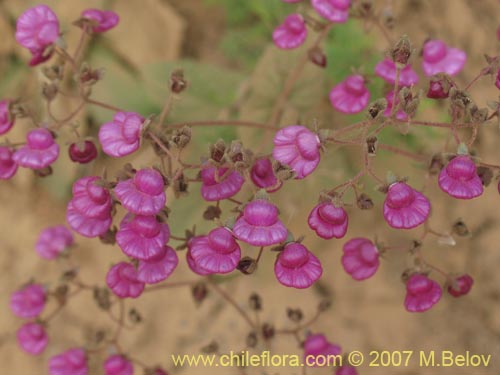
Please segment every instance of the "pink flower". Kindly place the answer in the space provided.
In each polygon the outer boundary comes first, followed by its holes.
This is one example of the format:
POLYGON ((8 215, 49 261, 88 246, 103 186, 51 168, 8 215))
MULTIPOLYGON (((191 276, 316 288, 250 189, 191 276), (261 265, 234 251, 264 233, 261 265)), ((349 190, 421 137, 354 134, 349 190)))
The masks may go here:
POLYGON ((51 132, 43 128, 37 128, 27 133, 27 144, 16 151, 13 156, 13 160, 20 166, 33 169, 42 169, 47 167, 53 163, 59 156, 59 145, 55 143, 51 132))
POLYGON ((203 241, 204 236, 197 236, 192 238, 188 241, 188 249, 186 253, 186 257, 187 263, 190 269, 195 273, 199 275, 204 276, 212 274, 213 273, 201 267, 200 266, 194 259, 191 253, 193 247, 196 246, 198 241, 203 241))
POLYGON ((196 266, 211 274, 225 274, 231 272, 236 269, 241 257, 241 252, 240 247, 234 238, 232 233, 226 227, 221 227, 211 230, 207 236, 200 236, 190 244, 190 255, 196 266))
POLYGON ((33 58, 29 65, 36 65, 49 59, 51 54, 45 54, 45 49, 56 41, 59 36, 59 22, 55 13, 47 5, 38 5, 28 9, 17 19, 16 32, 15 36, 18 43, 31 51, 33 58))
POLYGON ((45 307, 46 297, 45 289, 40 284, 30 284, 15 292, 11 296, 10 303, 10 307, 12 311, 18 318, 29 319, 38 317, 45 307))
POLYGON ((66 249, 74 243, 74 239, 72 234, 65 226, 59 225, 57 226, 49 227, 43 230, 40 234, 36 243, 35 248, 37 252, 41 257, 49 260, 54 259, 66 249))
POLYGON ((134 370, 132 362, 127 359, 121 355, 116 354, 108 357, 105 362, 103 366, 104 367, 105 375, 133 375, 134 370))
POLYGON ((427 97, 433 99, 441 99, 448 98, 450 89, 455 86, 454 82, 448 76, 443 73, 438 73, 440 74, 435 75, 430 78, 429 87, 427 94, 427 97))
POLYGON ((73 186, 73 199, 68 203, 66 216, 69 226, 75 231, 85 237, 96 237, 102 235, 107 232, 111 225, 112 221, 112 201, 109 193, 104 187, 97 185, 101 181, 100 177, 94 176, 90 176, 77 180, 73 186))
POLYGON ((17 338, 19 346, 26 352, 33 355, 38 355, 42 353, 46 347, 48 343, 48 338, 47 334, 43 325, 36 323, 26 323, 18 329, 17 334, 17 338))
POLYGON ((295 179, 301 179, 312 173, 316 168, 320 160, 320 140, 318 136, 304 126, 296 125, 292 125, 279 130, 274 137, 274 142, 273 157, 281 163, 290 166, 295 173, 295 179))
POLYGON ((441 170, 438 181, 440 188, 445 192, 451 196, 458 199, 471 199, 480 196, 483 192, 483 186, 480 178, 477 174, 476 166, 470 157, 465 155, 459 155, 454 158, 441 170))
POLYGON ((379 253, 375 245, 369 240, 365 238, 353 238, 344 244, 343 249, 343 255, 341 261, 345 271, 354 279, 359 281, 364 280, 372 276, 377 270, 379 266, 379 253))
POLYGON ((102 33, 111 29, 115 27, 119 22, 119 15, 112 11, 105 11, 97 9, 87 9, 82 12, 81 17, 93 21, 97 23, 97 25, 92 27, 92 31, 95 33, 102 33))
POLYGON ((156 215, 163 209, 166 203, 165 184, 162 176, 159 172, 152 168, 148 168, 137 171, 133 178, 119 182, 114 189, 115 194, 122 204, 124 208, 133 213, 139 215, 156 215))
POLYGON ((423 62, 422 64, 424 72, 429 77, 438 73, 445 73, 451 76, 458 74, 464 67, 467 57, 464 51, 454 48, 450 48, 442 40, 429 40, 424 44, 423 51, 423 62))
POLYGON ((390 185, 384 204, 383 212, 385 221, 392 227, 399 229, 410 229, 420 225, 426 220, 430 212, 430 202, 423 194, 415 190, 405 183, 403 182, 397 182, 390 185))
POLYGON ((312 229, 316 232, 318 236, 324 239, 341 238, 345 236, 348 226, 348 217, 345 209, 341 207, 337 207, 331 203, 325 203, 321 203, 314 207, 308 218, 308 223, 311 229, 312 229))
POLYGON ((408 280, 406 286, 407 293, 404 302, 406 310, 410 312, 423 312, 428 310, 440 300, 442 294, 442 290, 440 286, 436 281, 429 279, 426 275, 420 274, 413 274, 408 280))
MULTIPOLYGON (((395 84, 396 74, 397 69, 395 64, 391 59, 386 58, 380 62, 376 65, 375 70, 376 75, 380 77, 393 86, 395 84)), ((407 64, 402 70, 401 68, 398 84, 399 87, 406 86, 412 86, 418 82, 419 78, 416 72, 412 69, 411 65, 407 64)))
POLYGON ((1 100, 0 103, 0 135, 2 135, 8 132, 12 127, 14 123, 14 119, 11 115, 9 110, 10 102, 9 100, 1 100))
POLYGON ((335 375, 358 375, 358 373, 355 367, 348 365, 345 365, 338 367, 335 373, 335 375))
POLYGON ((16 172, 18 167, 13 158, 14 152, 8 147, 0 146, 0 179, 9 179, 14 176, 16 172))
POLYGON ((351 0, 311 0, 312 5, 317 12, 323 17, 328 20, 332 22, 339 23, 343 23, 347 21, 349 15, 349 11, 351 0))
POLYGON ((233 228, 233 232, 236 238, 251 245, 258 246, 268 246, 282 242, 288 237, 288 231, 278 217, 278 210, 276 206, 266 200, 260 199, 256 199, 246 205, 242 213, 235 223, 233 228))
POLYGON ((106 282, 108 286, 113 292, 117 296, 121 298, 136 298, 140 296, 145 288, 145 283, 139 280, 137 271, 133 265, 125 262, 120 262, 110 268, 106 276, 106 282))
POLYGON ((245 180, 238 172, 234 170, 228 171, 228 168, 203 167, 201 171, 201 177, 202 181, 201 192, 202 197, 207 201, 217 201, 229 198, 233 196, 239 192, 245 180))
POLYGON ((55 356, 51 357, 49 361, 49 371, 50 375, 87 375, 89 370, 88 371, 87 359, 86 354, 84 350, 79 348, 74 348, 55 356))
POLYGON ((285 49, 290 49, 297 48, 305 42, 307 35, 307 28, 305 22, 303 18, 300 14, 290 14, 285 18, 284 22, 275 29, 273 33, 273 39, 274 43, 278 48, 285 49))
POLYGON ((330 93, 330 102, 335 109, 343 113, 350 114, 360 113, 368 104, 370 97, 370 93, 366 87, 364 78, 360 75, 351 75, 332 89, 330 93))
POLYGON ((114 116, 112 121, 104 124, 100 128, 98 136, 103 150, 105 154, 115 157, 122 157, 130 154, 134 152, 139 148, 140 144, 141 131, 143 126, 144 118, 135 112, 117 112, 114 116))
POLYGON ((464 274, 454 279, 452 283, 448 287, 448 293, 455 297, 460 297, 469 293, 473 285, 474 281, 472 277, 468 274, 464 274))
POLYGON ((329 342, 326 337, 322 334, 310 334, 306 339, 304 343, 304 358, 306 366, 318 365, 322 363, 323 359, 332 358, 335 356, 341 356, 341 347, 335 344, 329 342))
POLYGON ((84 141, 80 142, 76 142, 71 144, 68 150, 70 159, 75 162, 79 163, 84 164, 88 163, 93 160, 97 157, 97 149, 95 145, 92 141, 84 141))
POLYGON ((146 260, 140 260, 138 266, 138 274, 137 279, 147 284, 154 284, 163 281, 169 277, 178 265, 178 258, 175 250, 169 246, 165 245, 161 253, 146 260))
POLYGON ((323 271, 319 259, 302 244, 293 242, 286 245, 282 251, 277 256, 274 268, 275 274, 279 282, 283 285, 299 289, 308 288, 321 277, 323 271))
MULTIPOLYGON (((384 116, 389 117, 390 117, 392 111, 394 95, 394 91, 390 91, 386 96, 387 104, 387 106, 384 112, 384 116)), ((408 119, 408 116, 403 110, 399 109, 396 114, 396 118, 403 121, 408 119)), ((396 105, 399 105, 400 100, 399 95, 396 95, 396 105)))
POLYGON ((148 260, 152 258, 164 253, 164 245, 168 242, 170 235, 170 231, 168 225, 163 223, 159 223, 154 216, 143 216, 139 215, 135 216, 127 214, 120 224, 120 227, 116 235, 116 241, 124 253, 131 257, 142 260, 148 260))
POLYGON ((282 187, 282 182, 278 180, 274 172, 272 163, 270 159, 266 158, 263 158, 256 160, 254 164, 251 169, 250 174, 252 181, 257 187, 264 189, 269 192, 273 192, 277 190, 282 187))

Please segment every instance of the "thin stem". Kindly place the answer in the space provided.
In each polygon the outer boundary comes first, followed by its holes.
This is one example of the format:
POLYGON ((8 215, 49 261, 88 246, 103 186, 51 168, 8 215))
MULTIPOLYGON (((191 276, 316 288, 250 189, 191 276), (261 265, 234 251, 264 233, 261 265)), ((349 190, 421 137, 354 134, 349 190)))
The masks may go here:
POLYGON ((169 289, 188 286, 192 286, 199 282, 198 280, 193 280, 195 281, 185 281, 173 282, 165 283, 149 287, 145 289, 143 293, 153 292, 158 290, 169 289))
POLYGON ((116 112, 124 112, 125 110, 118 107, 101 102, 93 99, 87 98, 85 98, 85 101, 89 104, 90 104, 106 109, 116 112))
POLYGON ((425 156, 414 153, 386 144, 379 144, 377 147, 384 150, 389 151, 393 153, 407 157, 417 161, 422 162, 426 160, 425 156))

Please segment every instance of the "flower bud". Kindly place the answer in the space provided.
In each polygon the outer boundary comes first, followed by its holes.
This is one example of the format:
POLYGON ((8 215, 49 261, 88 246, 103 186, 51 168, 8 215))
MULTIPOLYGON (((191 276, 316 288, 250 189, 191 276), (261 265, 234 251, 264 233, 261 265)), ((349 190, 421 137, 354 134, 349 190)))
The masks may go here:
POLYGON ((399 69, 403 69, 408 63, 412 53, 412 46, 410 41, 407 35, 403 35, 398 41, 394 47, 390 51, 390 56, 395 64, 399 69))
POLYGON ((262 300, 260 296, 256 293, 252 293, 249 298, 249 305, 251 310, 258 311, 262 310, 262 300))
POLYGON ((188 82, 185 79, 183 70, 179 69, 172 72, 170 78, 170 89, 172 93, 178 94, 185 90, 187 87, 188 82))
POLYGON ((202 282, 199 282, 193 286, 191 292, 192 292, 192 296, 196 304, 198 305, 202 303, 206 297, 208 293, 208 290, 206 284, 202 282))
POLYGON ((387 107, 387 101, 385 98, 381 98, 372 103, 368 106, 368 112, 369 118, 374 119, 381 119, 383 116, 384 112, 387 107))
POLYGON ((226 146, 223 140, 219 139, 217 142, 209 147, 210 154, 210 158, 217 163, 221 163, 223 161, 225 152, 226 150, 226 146))
POLYGON ((244 274, 249 275, 254 273, 257 267, 257 263, 256 263, 255 259, 251 258, 252 257, 244 256, 239 262, 236 268, 244 274))
POLYGON ((222 212, 220 208, 212 205, 207 207, 203 214, 203 218, 206 220, 213 220, 217 218, 220 218, 220 216, 222 212))
POLYGON ((311 48, 308 52, 308 56, 310 61, 314 64, 322 68, 326 67, 327 63, 327 58, 322 48, 318 46, 311 48))
POLYGON ((264 323, 262 326, 262 334, 264 339, 267 340, 268 340, 274 337, 275 335, 275 330, 274 326, 268 323, 264 323))
POLYGON ((455 87, 454 83, 450 76, 444 73, 439 73, 430 77, 429 88, 427 93, 427 97, 433 99, 441 99, 448 98, 451 87, 455 87))
POLYGON ((297 308, 298 309, 287 308, 287 316, 292 322, 299 323, 303 318, 303 313, 301 309, 297 308))
POLYGON ((182 149, 188 145, 190 141, 192 136, 192 132, 190 127, 188 126, 184 126, 183 128, 179 129, 175 129, 173 132, 171 140, 179 149, 182 149))
POLYGON ((95 287, 93 291, 93 296, 94 300, 99 308, 106 311, 110 309, 111 305, 110 293, 108 288, 104 287, 95 287))
POLYGON ((478 166, 480 167, 477 167, 477 174, 481 180, 483 186, 488 187, 491 182, 493 178, 493 173, 491 169, 487 167, 482 166, 478 166))
POLYGON ((462 219, 459 219, 453 224, 452 229, 453 233, 457 234, 459 236, 464 237, 469 235, 470 233, 468 228, 466 224, 464 223, 462 219))
POLYGON ((368 210, 373 208, 374 206, 374 204, 372 200, 369 196, 364 193, 360 194, 357 200, 357 206, 362 210, 368 210))

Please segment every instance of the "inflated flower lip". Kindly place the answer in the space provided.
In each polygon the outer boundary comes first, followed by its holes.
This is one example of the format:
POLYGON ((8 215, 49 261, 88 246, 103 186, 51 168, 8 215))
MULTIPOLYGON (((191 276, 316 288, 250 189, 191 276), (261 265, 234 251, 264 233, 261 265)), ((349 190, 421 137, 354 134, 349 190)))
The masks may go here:
POLYGON ((106 276, 106 282, 108 286, 113 292, 116 295, 121 298, 136 298, 140 296, 145 288, 145 284, 138 279, 138 273, 133 265, 125 262, 120 262, 111 267, 106 276))
POLYGON ((348 216, 344 208, 335 206, 335 205, 329 202, 325 202, 319 204, 313 208, 308 218, 308 223, 311 229, 315 231, 319 237, 326 239, 337 238, 342 238, 346 234, 348 226, 348 216))
MULTIPOLYGON (((387 57, 376 65, 375 70, 376 75, 380 77, 384 80, 391 85, 395 84, 397 70, 396 66, 394 62, 387 57)), ((409 64, 404 67, 400 72, 398 83, 398 87, 407 86, 412 86, 418 82, 419 78, 416 72, 412 68, 409 64)))
POLYGON ((59 146, 55 141, 50 131, 43 128, 37 128, 27 133, 27 143, 16 151, 13 156, 13 160, 20 166, 32 169, 42 169, 47 167, 53 163, 59 156, 59 146))
POLYGON ((11 296, 10 303, 10 307, 13 313, 18 317, 25 319, 30 319, 39 316, 45 307, 46 297, 45 289, 40 284, 30 284, 15 292, 11 296))
POLYGON ((11 116, 9 111, 10 101, 8 100, 1 100, 0 103, 0 135, 2 135, 6 133, 11 129, 14 124, 14 120, 11 116))
POLYGON ((117 112, 114 116, 112 121, 104 124, 100 127, 98 137, 104 153, 110 156, 117 157, 122 157, 130 154, 136 151, 140 145, 140 138, 144 120, 142 116, 134 112, 117 112))
POLYGON ((170 236, 170 231, 168 225, 163 223, 159 223, 154 216, 146 216, 127 214, 120 224, 120 227, 116 234, 116 242, 125 254, 133 258, 141 260, 148 260, 158 256, 164 252, 164 247, 168 241, 170 236))
POLYGON ((38 355, 42 353, 45 349, 48 343, 48 338, 47 334, 43 325, 36 323, 27 323, 18 329, 16 336, 19 346, 27 353, 34 355, 38 355))
POLYGON ((404 303, 406 309, 410 312, 423 312, 428 310, 440 300, 442 294, 442 290, 439 284, 425 275, 419 274, 412 274, 407 282, 406 288, 407 292, 404 303))
POLYGON ((98 184, 101 180, 101 178, 97 176, 87 176, 76 181, 72 189, 73 197, 71 201, 72 205, 82 214, 87 217, 91 218, 106 219, 110 217, 112 205, 111 197, 108 190, 98 184))
POLYGON ((169 246, 164 246, 163 250, 156 255, 146 260, 140 260, 138 266, 138 274, 137 279, 147 284, 154 284, 162 281, 168 278, 178 265, 178 259, 176 251, 169 246))
POLYGON ((423 194, 415 190, 403 182, 396 182, 389 186, 383 209, 384 218, 391 227, 399 229, 410 229, 418 226, 425 222, 430 213, 430 202, 423 194))
POLYGON ((483 191, 483 186, 480 177, 478 176, 476 167, 474 162, 468 155, 460 155, 455 157, 441 170, 438 181, 440 188, 445 192, 451 196, 458 199, 471 199, 482 195, 483 191))
POLYGON ((314 8, 321 16, 330 21, 336 23, 342 23, 346 22, 349 16, 349 9, 351 4, 351 0, 311 0, 311 3, 314 8))
POLYGON ((376 246, 369 240, 365 238, 353 238, 344 244, 343 249, 343 255, 341 260, 343 267, 348 274, 350 274, 353 279, 360 281, 368 278, 375 274, 379 266, 379 253, 376 246))
POLYGON ((291 49, 296 48, 303 44, 307 37, 307 28, 303 17, 299 14, 290 14, 285 18, 284 22, 275 29, 273 33, 273 39, 274 43, 278 48, 285 49, 291 49))
POLYGON ((282 285, 299 289, 308 288, 321 277, 323 271, 319 259, 304 246, 301 243, 288 243, 278 255, 275 262, 274 271, 277 279, 282 285))
POLYGON ((288 237, 288 231, 282 222, 278 219, 278 209, 271 203, 263 199, 256 199, 246 205, 241 216, 237 220, 233 228, 233 232, 236 238, 251 245, 258 246, 267 246, 283 242, 288 237))
POLYGON ((97 25, 92 27, 92 31, 95 33, 102 33, 107 31, 115 27, 119 22, 119 16, 115 12, 107 10, 101 10, 91 8, 93 9, 87 9, 82 12, 81 17, 93 21, 97 23, 97 25))
POLYGON ((114 189, 114 193, 124 208, 133 213, 139 215, 156 215, 163 209, 166 203, 165 184, 162 176, 159 172, 152 168, 147 168, 137 171, 133 178, 125 180, 119 182, 114 189))
POLYGON ((35 249, 41 257, 49 260, 54 259, 62 253, 66 249, 74 243, 74 239, 72 234, 66 227, 62 225, 57 226, 49 227, 45 229, 41 232, 35 245, 35 249))
POLYGON ((332 356, 339 356, 341 353, 341 347, 335 344, 329 342, 326 337, 322 334, 310 334, 306 339, 304 343, 304 358, 307 364, 313 362, 311 358, 325 357, 332 356))
POLYGON ((332 106, 339 111, 346 114, 355 114, 361 112, 368 104, 370 98, 370 94, 365 84, 365 79, 360 75, 351 75, 332 89, 329 96, 332 106))
POLYGON ((274 141, 273 157, 281 163, 290 166, 295 173, 295 179, 301 179, 312 173, 316 168, 320 160, 320 151, 321 143, 318 135, 303 126, 297 125, 292 125, 279 130, 274 137, 274 141))
POLYGON ((97 157, 97 149, 94 143, 91 141, 85 140, 87 141, 72 143, 68 149, 69 156, 72 161, 84 164, 88 163, 93 160, 97 157))
POLYGON ((18 168, 18 166, 13 159, 14 151, 8 147, 0 146, 0 179, 9 179, 14 176, 18 168))
POLYGON ((207 236, 201 236, 190 245, 190 255, 197 267, 211 274, 225 274, 235 270, 241 258, 241 251, 240 247, 234 238, 230 230, 224 227, 211 230, 207 236))
POLYGON ((256 160, 254 164, 251 169, 250 174, 252 181, 257 187, 264 189, 268 192, 273 192, 278 190, 282 187, 282 182, 278 180, 274 172, 272 163, 269 158, 262 158, 257 160, 256 160))
POLYGON ((66 351, 58 355, 51 357, 49 361, 49 371, 50 375, 87 375, 89 370, 88 369, 87 358, 86 354, 84 350, 79 348, 74 348, 66 351))
POLYGON ((202 197, 207 201, 217 201, 226 199, 231 197, 238 193, 246 180, 235 170, 228 171, 228 168, 204 167, 201 171, 201 180, 202 178, 201 193, 202 197))
POLYGON ((199 275, 204 276, 210 275, 214 272, 212 272, 203 268, 196 262, 191 253, 193 247, 198 246, 198 242, 202 242, 201 246, 204 246, 205 242, 205 236, 198 236, 191 238, 188 242, 188 248, 186 253, 186 257, 187 263, 190 269, 195 273, 199 275))
POLYGON ((422 64, 424 72, 429 77, 438 73, 445 73, 451 76, 458 74, 464 67, 467 57, 464 51, 454 48, 448 47, 442 40, 429 40, 424 44, 423 51, 423 60, 422 64))
POLYGON ((105 371, 105 375, 133 375, 134 370, 132 362, 123 356, 118 354, 110 355, 106 360, 103 365, 105 371))

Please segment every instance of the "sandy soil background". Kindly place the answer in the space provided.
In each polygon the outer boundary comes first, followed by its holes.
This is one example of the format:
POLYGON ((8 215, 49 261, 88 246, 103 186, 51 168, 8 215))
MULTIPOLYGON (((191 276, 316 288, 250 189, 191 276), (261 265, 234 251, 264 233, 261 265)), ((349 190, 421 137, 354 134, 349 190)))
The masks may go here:
MULTIPOLYGON (((312 180, 304 183, 290 183, 288 191, 276 194, 285 222, 293 232, 307 234, 305 244, 316 252, 324 265, 325 271, 319 287, 305 292, 286 289, 275 282, 272 270, 273 255, 265 253, 262 267, 252 276, 240 277, 222 286, 244 307, 250 292, 257 291, 263 296, 264 306, 260 319, 282 327, 291 326, 285 315, 286 307, 302 307, 307 317, 313 314, 322 294, 332 297, 333 305, 311 328, 316 332, 323 332, 347 351, 358 350, 367 353, 371 350, 451 350, 458 354, 466 351, 494 355, 490 367, 475 369, 420 369, 414 360, 407 368, 360 368, 360 374, 429 375, 494 375, 500 373, 500 283, 499 218, 500 198, 495 186, 489 187, 481 199, 457 204, 440 192, 435 182, 430 182, 427 192, 433 201, 432 223, 438 230, 447 231, 458 217, 465 219, 473 234, 451 247, 441 246, 434 237, 425 241, 425 255, 443 268, 458 272, 468 271, 475 279, 474 288, 468 297, 457 299, 445 296, 437 306, 425 314, 409 314, 403 309, 404 286, 400 281, 400 274, 409 261, 405 254, 390 254, 374 278, 361 283, 353 281, 340 267, 341 241, 320 241, 305 227, 308 211, 315 204, 317 191, 321 189, 312 180)), ((39 231, 44 227, 64 222, 68 188, 76 176, 99 172, 102 164, 76 168, 65 158, 57 163, 55 175, 44 181, 35 180, 29 171, 20 171, 14 179, 0 184, 0 367, 1 374, 44 375, 47 358, 69 347, 89 343, 96 330, 113 330, 113 322, 97 309, 88 294, 82 293, 58 317, 50 331, 51 345, 44 355, 30 358, 16 348, 14 332, 21 322, 9 312, 8 301, 12 290, 33 277, 50 286, 57 284, 62 270, 69 266, 63 262, 43 262, 35 255, 34 246, 39 231)), ((138 0, 109 2, 74 0, 68 2, 47 1, 62 18, 75 19, 82 8, 110 3, 122 18, 121 26, 107 36, 111 44, 135 69, 152 62, 189 57, 231 69, 231 63, 214 47, 225 32, 225 9, 216 4, 208 6, 197 0, 138 0)), ((136 306, 145 319, 138 327, 124 333, 123 345, 144 361, 165 365, 172 374, 236 374, 235 369, 173 369, 168 357, 173 353, 198 353, 201 347, 216 339, 223 351, 241 350, 249 330, 237 314, 216 295, 212 295, 200 306, 195 305, 188 290, 180 288, 145 295, 139 302, 126 302, 127 309, 136 306)), ((407 33, 418 46, 429 36, 438 37, 469 52, 470 60, 458 80, 467 83, 483 65, 482 54, 496 55, 500 49, 495 33, 500 13, 500 4, 493 0, 472 1, 460 0, 403 0, 393 1, 397 23, 394 35, 407 33)), ((90 282, 101 282, 110 264, 122 258, 117 247, 104 246, 98 241, 79 238, 75 257, 81 267, 81 278, 90 282)), ((390 230, 381 219, 380 209, 367 212, 353 212, 348 236, 374 236, 395 242, 416 236, 419 232, 402 233, 390 230)), ((13 42, 12 18, 34 2, 25 0, 6 0, 0 6, 1 59, 14 55, 26 57, 13 42)), ((480 136, 477 149, 487 162, 498 162, 499 131, 490 125, 480 136)), ((182 200, 172 205, 173 218, 179 216, 178 229, 200 221, 203 208, 193 202, 182 200)), ((317 173, 322 178, 334 177, 337 181, 348 175, 333 152, 328 154, 317 173)), ((474 87, 473 95, 481 106, 497 96, 497 90, 487 78, 474 87)), ((386 158, 394 172, 422 180, 422 172, 408 167, 394 158, 386 158)), ((294 341, 284 337, 273 342, 271 349, 286 353, 299 353, 294 341)), ((299 374, 295 369, 248 369, 247 374, 299 374)), ((171 280, 192 279, 181 254, 181 263, 171 280)), ((145 165, 153 159, 151 152, 143 151, 133 159, 134 165, 145 165)), ((331 112, 330 117, 334 126, 342 126, 344 120, 331 112)), ((35 76, 22 90, 33 90, 38 84, 35 76)), ((25 130, 19 123, 12 138, 20 138, 25 130)), ((436 114, 433 108, 419 117, 430 118, 436 114)), ((343 155, 359 165, 357 157, 348 153, 343 155)), ((101 374, 96 359, 92 374, 101 374)), ((325 369, 309 373, 327 374, 333 371, 325 369)), ((60 102, 61 113, 69 103, 60 102)), ((428 145, 431 150, 440 147, 437 143, 428 145)), ((270 143, 263 146, 270 151, 270 143)), ((0 60, 0 72, 4 63, 0 60)))

